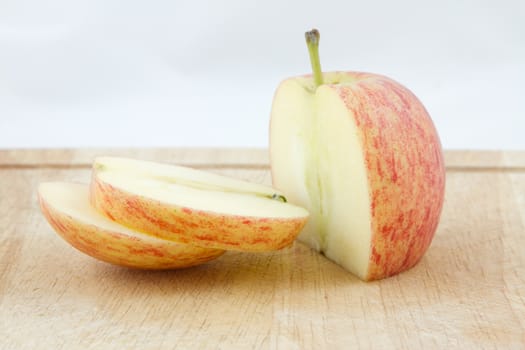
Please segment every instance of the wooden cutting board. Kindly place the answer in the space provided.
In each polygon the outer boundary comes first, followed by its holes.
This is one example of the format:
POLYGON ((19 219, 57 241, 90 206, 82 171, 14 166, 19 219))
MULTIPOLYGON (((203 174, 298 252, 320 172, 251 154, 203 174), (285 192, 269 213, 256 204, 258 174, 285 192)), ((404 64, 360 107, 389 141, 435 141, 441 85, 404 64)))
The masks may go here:
POLYGON ((112 154, 182 164, 267 184, 271 183, 266 150, 191 149, 109 150, 0 150, 0 349, 70 349, 74 348, 115 349, 143 348, 148 349, 337 349, 360 348, 366 349, 525 348, 525 152, 447 152, 447 193, 442 219, 436 236, 427 254, 415 268, 398 276, 377 282, 364 283, 300 243, 280 252, 257 254, 231 252, 203 266, 180 271, 148 272, 120 268, 97 261, 75 250, 54 233, 39 211, 35 191, 39 182, 52 180, 89 181, 90 162, 95 155, 112 154))

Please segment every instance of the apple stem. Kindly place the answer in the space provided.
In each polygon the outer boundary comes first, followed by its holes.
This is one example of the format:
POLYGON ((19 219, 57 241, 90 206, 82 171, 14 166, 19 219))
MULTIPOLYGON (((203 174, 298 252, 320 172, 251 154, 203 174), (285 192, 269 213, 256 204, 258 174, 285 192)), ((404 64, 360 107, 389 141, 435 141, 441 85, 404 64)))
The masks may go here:
POLYGON ((271 199, 275 200, 285 203, 287 202, 286 196, 285 198, 283 195, 277 194, 273 194, 271 197, 271 199))
POLYGON ((323 79, 319 55, 319 45, 320 35, 318 29, 313 29, 305 33, 305 36, 310 58, 311 65, 313 73, 314 82, 316 88, 323 84, 323 79))

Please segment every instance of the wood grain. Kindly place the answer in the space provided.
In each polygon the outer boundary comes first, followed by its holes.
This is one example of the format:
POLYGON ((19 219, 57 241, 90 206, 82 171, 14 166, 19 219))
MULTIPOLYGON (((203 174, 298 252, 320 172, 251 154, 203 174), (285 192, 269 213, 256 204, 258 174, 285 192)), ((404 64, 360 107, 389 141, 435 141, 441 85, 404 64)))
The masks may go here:
MULTIPOLYGON (((140 348, 153 349, 298 349, 399 348, 524 349, 525 342, 525 152, 447 152, 447 190, 444 210, 438 232, 427 254, 414 269, 390 279, 369 283, 361 282, 331 262, 299 243, 283 251, 262 254, 230 253, 206 265, 181 271, 147 272, 119 268, 99 262, 76 251, 59 238, 43 219, 36 202, 36 187, 39 182, 50 180, 89 181, 89 161, 95 153, 106 154, 104 150, 0 150, 0 349, 140 348)), ((262 183, 270 183, 267 154, 260 150, 164 150, 109 150, 108 154, 118 154, 154 160, 180 163, 262 183)))

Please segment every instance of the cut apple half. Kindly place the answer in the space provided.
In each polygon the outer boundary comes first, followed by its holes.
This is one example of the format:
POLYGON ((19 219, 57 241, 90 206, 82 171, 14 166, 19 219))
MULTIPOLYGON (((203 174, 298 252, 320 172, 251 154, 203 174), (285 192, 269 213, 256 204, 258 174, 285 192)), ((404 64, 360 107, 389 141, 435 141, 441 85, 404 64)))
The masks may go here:
POLYGON ((303 208, 287 203, 284 196, 273 188, 194 169, 179 166, 115 157, 99 157, 94 162, 90 197, 92 205, 108 218, 145 233, 164 239, 210 248, 249 251, 264 251, 280 249, 291 244, 307 221, 308 212, 303 208))
POLYGON ((49 182, 39 185, 39 200, 42 211, 46 219, 61 237, 74 247, 86 254, 100 260, 117 265, 143 269, 171 269, 184 268, 201 264, 220 256, 225 251, 217 249, 208 249, 161 239, 132 230, 108 219, 91 207, 89 203, 89 189, 87 185, 59 182, 49 182))
POLYGON ((410 90, 389 78, 377 74, 353 72, 321 72, 318 53, 319 34, 316 29, 306 33, 313 71, 313 75, 290 78, 281 83, 275 95, 271 116, 270 151, 273 186, 283 191, 288 200, 309 210, 311 217, 298 239, 364 280, 376 280, 397 274, 414 266, 427 250, 436 231, 444 199, 445 171, 440 141, 432 120, 423 105, 410 90))

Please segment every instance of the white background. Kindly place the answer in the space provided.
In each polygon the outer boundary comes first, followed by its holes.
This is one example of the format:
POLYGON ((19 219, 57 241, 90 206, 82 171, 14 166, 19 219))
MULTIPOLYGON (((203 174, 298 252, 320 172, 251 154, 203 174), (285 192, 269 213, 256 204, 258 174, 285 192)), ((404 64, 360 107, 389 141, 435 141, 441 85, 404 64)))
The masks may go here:
POLYGON ((385 1, 270 0, 260 1, 229 0, 225 1, 73 1, 1 0, 0 5, 0 147, 135 146, 267 146, 269 114, 274 91, 279 81, 289 76, 309 72, 310 68, 303 33, 315 26, 321 30, 321 62, 324 70, 354 70, 380 73, 391 77, 409 87, 424 103, 435 121, 445 148, 482 149, 525 149, 525 0, 479 1, 444 0, 430 2, 411 0, 385 1))

